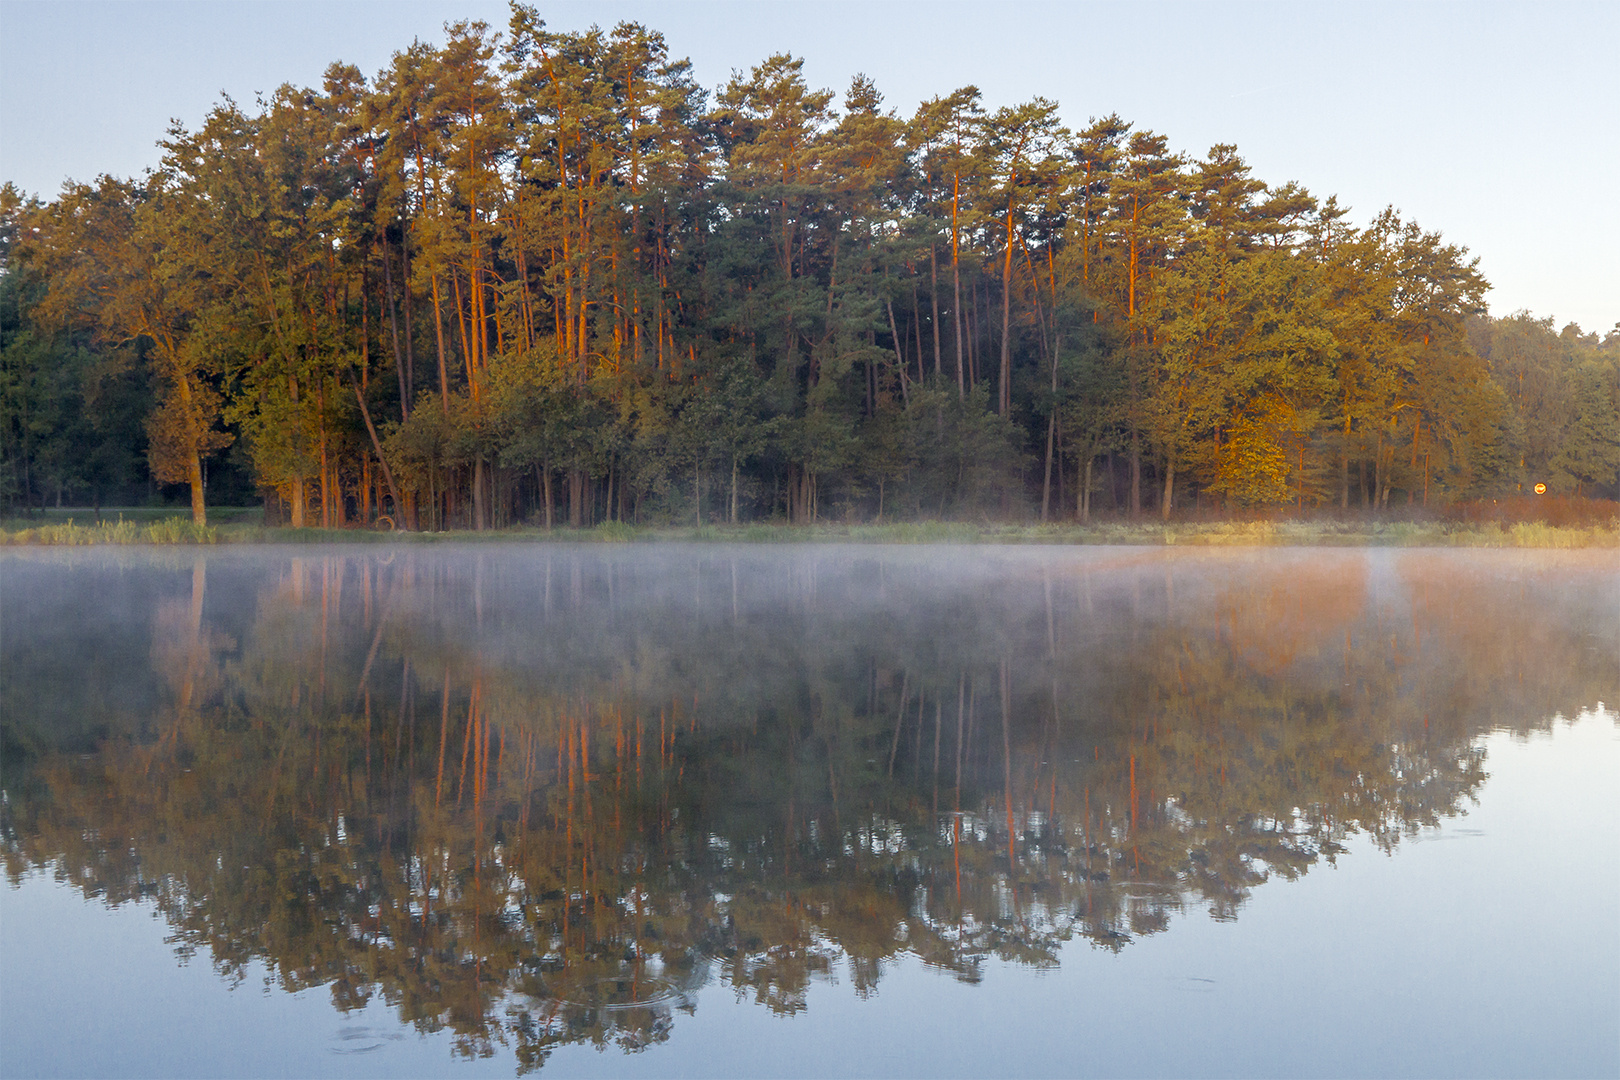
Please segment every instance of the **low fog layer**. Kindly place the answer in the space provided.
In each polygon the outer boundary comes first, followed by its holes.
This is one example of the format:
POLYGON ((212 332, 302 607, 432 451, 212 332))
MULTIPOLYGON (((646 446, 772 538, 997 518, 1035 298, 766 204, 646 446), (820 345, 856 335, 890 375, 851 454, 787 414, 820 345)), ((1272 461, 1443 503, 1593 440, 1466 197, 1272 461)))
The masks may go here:
POLYGON ((1609 552, 1286 550, 475 545, 443 547, 28 552, 0 555, 4 866, 12 877, 51 864, 92 896, 155 901, 184 949, 207 952, 227 972, 262 957, 288 989, 328 981, 341 1008, 383 993, 426 1028, 448 1023, 471 1052, 504 1038, 533 1066, 559 1041, 659 1042, 704 985, 718 981, 782 1013, 803 1009, 808 983, 848 964, 857 992, 868 993, 895 959, 910 954, 973 983, 989 957, 1051 967, 1073 939, 1119 951, 1193 910, 1236 919, 1255 888, 1338 859, 1353 834, 1393 852, 1406 837, 1466 810, 1487 780, 1482 733, 1531 730, 1620 695, 1620 571, 1609 552))
POLYGON ((1620 682, 1620 570, 1607 552, 1295 551, 825 546, 782 548, 662 545, 648 548, 477 545, 395 549, 234 550, 227 552, 28 552, 0 561, 0 662, 7 672, 3 721, 54 742, 95 720, 137 724, 164 699, 153 657, 176 634, 208 636, 215 661, 270 645, 278 657, 313 663, 338 684, 410 660, 418 670, 449 668, 453 679, 480 674, 537 694, 610 688, 654 701, 697 694, 706 723, 737 709, 769 709, 825 673, 839 680, 866 664, 909 679, 913 689, 996 673, 1005 659, 1014 688, 1032 692, 1056 677, 1069 692, 1061 710, 1090 718, 1104 705, 1097 694, 1150 651, 1174 650, 1187 639, 1219 641, 1254 674, 1334 684, 1332 664, 1346 648, 1387 632, 1413 638, 1398 660, 1403 679, 1462 696, 1447 712, 1478 701, 1468 723, 1519 725, 1595 703, 1620 682))

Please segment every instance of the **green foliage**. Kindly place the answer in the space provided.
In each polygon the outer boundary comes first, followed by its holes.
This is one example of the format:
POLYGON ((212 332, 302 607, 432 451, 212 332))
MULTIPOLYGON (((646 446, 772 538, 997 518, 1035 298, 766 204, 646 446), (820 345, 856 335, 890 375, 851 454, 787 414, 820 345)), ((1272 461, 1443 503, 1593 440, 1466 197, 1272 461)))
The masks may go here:
POLYGON ((1287 454, 1278 438, 1278 425, 1241 416, 1229 431, 1226 443, 1221 447, 1216 468, 1217 481, 1211 487, 1228 495, 1239 505, 1247 507, 1287 502, 1290 495, 1288 483, 1290 468, 1287 454))
POLYGON ((1550 319, 1537 320, 1522 311, 1504 319, 1474 321, 1469 328, 1470 342, 1487 364, 1494 384, 1500 388, 1504 451, 1509 460, 1505 471, 1521 492, 1541 482, 1551 494, 1577 494, 1612 498, 1620 496, 1620 333, 1601 340, 1572 326, 1555 333, 1550 319))
POLYGON ((802 59, 782 53, 735 73, 711 100, 657 32, 632 22, 578 33, 548 30, 536 9, 514 3, 506 29, 454 22, 441 45, 413 44, 374 77, 334 64, 317 86, 282 85, 250 109, 222 100, 195 129, 173 128, 152 177, 71 185, 49 204, 0 197, 5 266, 0 276, 0 501, 30 506, 130 489, 149 479, 187 484, 202 522, 208 464, 223 448, 295 527, 391 522, 402 529, 495 528, 512 522, 795 523, 939 517, 1089 519, 1094 511, 1278 508, 1430 506, 1544 484, 1557 493, 1620 495, 1620 345, 1521 316, 1483 318, 1485 282, 1465 250, 1387 209, 1361 229, 1296 183, 1265 183, 1229 144, 1196 159, 1172 151, 1168 138, 1111 116, 1070 132, 1045 98, 986 111, 970 85, 899 117, 864 76, 840 94, 808 83, 802 59))
MULTIPOLYGON (((145 434, 143 421, 151 406, 141 378, 142 360, 138 349, 94 349, 87 334, 70 332, 40 309, 48 294, 48 280, 34 268, 10 260, 0 272, 0 506, 41 508, 49 503, 75 505, 128 501, 145 485, 145 434)), ((0 227, 12 232, 25 212, 38 213, 38 207, 24 207, 13 188, 0 189, 0 227)))

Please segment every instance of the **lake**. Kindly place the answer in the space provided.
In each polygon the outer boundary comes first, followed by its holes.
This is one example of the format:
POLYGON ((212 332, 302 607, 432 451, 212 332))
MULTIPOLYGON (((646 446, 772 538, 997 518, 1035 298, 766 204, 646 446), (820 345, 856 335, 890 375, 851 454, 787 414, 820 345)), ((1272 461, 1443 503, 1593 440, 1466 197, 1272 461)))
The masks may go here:
POLYGON ((198 549, 100 548, 0 552, 0 1073, 34 1075, 964 1075, 1615 1076, 1620 1068, 1620 566, 1613 551, 482 544, 198 549))

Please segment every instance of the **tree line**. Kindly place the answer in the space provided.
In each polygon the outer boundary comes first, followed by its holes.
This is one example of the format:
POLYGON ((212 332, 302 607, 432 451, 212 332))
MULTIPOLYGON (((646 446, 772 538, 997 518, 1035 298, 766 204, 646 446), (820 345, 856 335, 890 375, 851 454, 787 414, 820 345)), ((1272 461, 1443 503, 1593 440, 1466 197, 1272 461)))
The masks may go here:
POLYGON ((286 85, 250 108, 225 98, 195 130, 172 127, 158 168, 142 177, 69 184, 50 202, 0 191, 0 390, 4 403, 0 497, 13 507, 125 497, 142 483, 186 485, 196 520, 212 501, 262 497, 294 526, 377 521, 424 529, 561 523, 1038 515, 1042 520, 1197 509, 1426 506, 1547 485, 1553 492, 1620 497, 1620 332, 1603 339, 1528 316, 1486 317, 1486 282, 1466 250, 1388 209, 1358 228, 1335 199, 1260 180, 1230 144, 1196 157, 1173 152, 1166 137, 1111 115, 1071 130, 1048 99, 990 109, 971 85, 898 115, 862 75, 839 98, 807 84, 799 58, 774 55, 707 95, 657 32, 636 24, 564 33, 516 3, 504 33, 478 21, 448 24, 443 45, 414 43, 374 77, 335 63, 318 89, 286 85))

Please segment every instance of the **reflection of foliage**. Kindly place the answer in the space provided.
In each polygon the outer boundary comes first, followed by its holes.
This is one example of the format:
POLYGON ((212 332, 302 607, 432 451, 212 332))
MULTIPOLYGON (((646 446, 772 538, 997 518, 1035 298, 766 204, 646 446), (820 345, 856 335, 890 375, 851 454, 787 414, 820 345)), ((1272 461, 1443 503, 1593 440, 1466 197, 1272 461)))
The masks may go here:
MULTIPOLYGON (((949 589, 929 556, 772 558, 724 549, 626 556, 552 549, 537 553, 294 558, 266 577, 226 554, 169 571, 168 598, 152 606, 150 651, 122 653, 128 685, 165 706, 133 722, 108 712, 98 753, 52 751, 48 733, 20 721, 56 691, 14 662, 28 647, 7 636, 7 744, 35 747, 28 782, 13 787, 0 852, 11 875, 44 863, 110 903, 151 898, 172 924, 175 944, 236 977, 262 957, 287 989, 329 984, 340 1009, 381 997, 423 1030, 450 1028, 467 1055, 509 1046, 526 1070, 566 1042, 639 1049, 660 1041, 710 981, 785 1014, 804 1009, 811 982, 842 969, 863 995, 905 954, 975 982, 987 957, 1048 967, 1074 937, 1115 951, 1193 907, 1233 919, 1255 885, 1332 860, 1358 831, 1384 847, 1457 811, 1485 779, 1474 737, 1484 725, 1572 710, 1616 684, 1614 658, 1579 646, 1588 633, 1614 634, 1613 575, 1586 556, 1274 555, 1003 557, 953 567, 949 589)), ((142 575, 78 567, 98 590, 142 575)))

